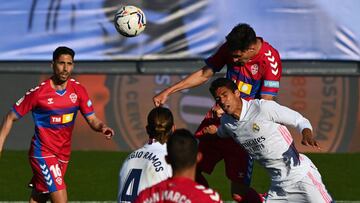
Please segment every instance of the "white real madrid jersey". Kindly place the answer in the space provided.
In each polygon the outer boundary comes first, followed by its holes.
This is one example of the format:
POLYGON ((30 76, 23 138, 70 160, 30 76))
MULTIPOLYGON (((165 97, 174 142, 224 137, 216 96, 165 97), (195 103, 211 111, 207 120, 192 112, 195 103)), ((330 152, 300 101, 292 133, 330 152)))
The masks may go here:
POLYGON ((167 155, 166 147, 166 143, 162 145, 158 142, 154 142, 143 145, 143 147, 131 153, 126 159, 123 163, 122 167, 119 174, 119 181, 118 202, 133 202, 139 193, 143 190, 168 178, 172 176, 172 170, 170 165, 166 163, 165 159, 165 155, 167 155))
POLYGON ((299 113, 281 105, 273 101, 261 100, 255 100, 248 101, 242 100, 243 106, 239 121, 230 115, 224 114, 221 119, 221 125, 218 130, 218 135, 221 137, 230 136, 234 138, 236 142, 240 143, 253 158, 259 161, 260 164, 267 169, 272 180, 272 185, 283 186, 296 182, 305 176, 309 169, 310 165, 297 151, 293 143, 293 138, 285 125, 295 127, 301 132, 305 128, 312 129, 310 122, 299 113))

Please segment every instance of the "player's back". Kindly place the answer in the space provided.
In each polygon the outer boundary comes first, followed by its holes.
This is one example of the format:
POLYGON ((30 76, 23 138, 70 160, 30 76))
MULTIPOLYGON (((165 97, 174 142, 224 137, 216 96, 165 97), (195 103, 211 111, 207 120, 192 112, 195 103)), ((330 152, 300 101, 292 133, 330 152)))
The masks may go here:
POLYGON ((124 162, 120 171, 119 176, 119 183, 118 202, 131 202, 137 197, 138 193, 145 189, 166 179, 172 175, 172 171, 171 166, 167 164, 165 160, 166 150, 166 144, 161 144, 158 142, 151 142, 153 143, 146 144, 141 148, 131 153, 124 162))
POLYGON ((148 188, 141 192, 138 197, 135 201, 135 203, 143 203, 147 202, 158 203, 168 203, 179 202, 192 203, 190 202, 196 203, 200 202, 203 203, 207 203, 222 202, 222 201, 218 193, 210 188, 206 188, 206 187, 198 184, 192 180, 184 177, 174 177, 166 180, 150 188, 148 188))

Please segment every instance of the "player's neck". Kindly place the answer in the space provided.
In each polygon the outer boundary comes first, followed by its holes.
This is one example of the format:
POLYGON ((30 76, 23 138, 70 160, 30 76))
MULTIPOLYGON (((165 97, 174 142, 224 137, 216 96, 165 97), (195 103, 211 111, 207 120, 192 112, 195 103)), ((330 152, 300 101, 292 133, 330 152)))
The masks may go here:
POLYGON ((236 109, 234 113, 234 114, 231 115, 236 119, 239 120, 241 115, 243 104, 243 102, 241 98, 240 99, 239 104, 238 104, 236 109))
POLYGON ((262 46, 262 40, 259 38, 256 39, 255 48, 254 46, 255 50, 255 54, 256 56, 259 52, 262 46))
POLYGON ((60 81, 55 78, 56 77, 51 77, 50 82, 51 85, 53 89, 58 90, 62 90, 66 89, 67 84, 68 80, 64 81, 60 81))
POLYGON ((188 178, 194 181, 195 181, 195 175, 196 169, 195 167, 191 167, 186 169, 173 171, 173 176, 171 176, 175 178, 178 177, 183 177, 188 178))

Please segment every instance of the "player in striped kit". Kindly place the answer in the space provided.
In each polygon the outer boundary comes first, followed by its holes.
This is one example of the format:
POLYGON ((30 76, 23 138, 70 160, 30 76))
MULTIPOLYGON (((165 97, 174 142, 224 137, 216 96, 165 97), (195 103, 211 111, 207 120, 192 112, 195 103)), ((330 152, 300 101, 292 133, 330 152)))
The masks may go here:
POLYGON ((21 98, 15 103, 10 111, 5 117, 0 130, 0 154, 2 150, 5 140, 9 133, 12 127, 14 122, 21 118, 31 110, 35 126, 35 132, 31 142, 29 153, 30 164, 33 172, 33 176, 29 186, 33 188, 32 193, 30 198, 30 202, 44 202, 49 199, 53 202, 67 202, 67 193, 64 178, 70 157, 71 149, 71 138, 74 125, 78 110, 81 112, 92 129, 103 134, 108 140, 114 135, 114 131, 98 118, 95 115, 92 103, 88 96, 86 89, 78 82, 70 78, 74 65, 74 58, 75 52, 71 49, 67 47, 59 47, 53 51, 53 57, 52 66, 54 75, 37 86, 31 89, 21 98))
POLYGON ((142 147, 131 153, 124 162, 120 170, 119 177, 119 181, 118 202, 121 203, 133 202, 139 193, 143 190, 166 179, 172 175, 172 170, 170 165, 165 160, 165 156, 167 155, 166 148, 166 143, 169 138, 175 129, 173 116, 170 110, 164 107, 156 107, 149 112, 147 119, 147 124, 146 129, 150 140, 142 147))
POLYGON ((312 133, 312 127, 309 121, 297 112, 286 107, 280 105, 273 101, 259 100, 255 100, 247 101, 239 97, 240 93, 233 81, 223 78, 219 78, 211 83, 210 91, 217 103, 223 109, 225 113, 221 118, 221 126, 217 128, 214 124, 205 128, 206 134, 216 134, 221 137, 231 137, 238 143, 244 147, 246 151, 264 167, 268 172, 271 178, 271 185, 266 198, 266 202, 309 202, 317 203, 324 202, 328 203, 333 201, 322 182, 321 176, 317 169, 310 159, 303 154, 300 154, 295 147, 292 136, 285 125, 291 126, 297 128, 302 135, 302 144, 320 148, 312 133))
MULTIPOLYGON (((277 95, 279 88, 282 69, 282 65, 278 51, 267 42, 260 37, 257 37, 255 31, 247 24, 237 24, 226 37, 226 41, 215 53, 205 60, 206 65, 199 70, 194 72, 184 79, 157 94, 153 99, 155 106, 163 105, 170 95, 181 90, 194 87, 203 84, 207 81, 216 73, 221 71, 226 65, 226 77, 236 82, 241 93, 240 96, 247 100, 258 98, 273 100, 277 95)), ((234 200, 240 202, 261 202, 262 198, 255 190, 249 187, 252 173, 252 162, 247 153, 230 138, 221 139, 217 138, 209 139, 203 136, 203 128, 209 124, 220 125, 221 108, 215 105, 206 115, 195 133, 200 142, 199 149, 203 154, 203 158, 198 165, 196 181, 204 185, 209 185, 201 172, 211 174, 218 162, 224 159, 226 175, 231 181, 231 190, 234 200), (242 201, 238 200, 238 194, 244 197, 242 201)))

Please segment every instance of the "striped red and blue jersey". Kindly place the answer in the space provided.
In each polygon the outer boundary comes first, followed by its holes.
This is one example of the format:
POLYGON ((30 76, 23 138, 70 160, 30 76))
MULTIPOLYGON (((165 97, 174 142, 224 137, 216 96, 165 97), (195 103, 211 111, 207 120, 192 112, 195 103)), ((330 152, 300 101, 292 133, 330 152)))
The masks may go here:
POLYGON ((282 65, 278 51, 261 38, 258 38, 262 41, 262 45, 259 51, 260 52, 242 66, 234 64, 232 57, 226 42, 219 48, 217 52, 205 60, 206 65, 213 69, 214 72, 220 72, 224 66, 227 65, 226 77, 236 82, 241 93, 241 97, 247 100, 258 98, 261 98, 261 95, 271 95, 276 96, 278 92, 280 80, 282 72, 282 65))
POLYGON ((57 91, 51 86, 50 79, 48 79, 29 91, 13 105, 12 109, 16 114, 19 119, 31 110, 35 126, 35 132, 31 142, 31 146, 29 151, 29 155, 35 157, 51 157, 55 156, 64 161, 68 161, 71 153, 71 138, 75 120, 78 110, 82 113, 84 117, 88 116, 94 113, 93 105, 89 98, 86 90, 83 86, 73 79, 69 79, 65 90, 57 91))

